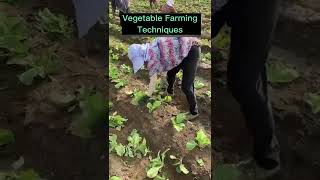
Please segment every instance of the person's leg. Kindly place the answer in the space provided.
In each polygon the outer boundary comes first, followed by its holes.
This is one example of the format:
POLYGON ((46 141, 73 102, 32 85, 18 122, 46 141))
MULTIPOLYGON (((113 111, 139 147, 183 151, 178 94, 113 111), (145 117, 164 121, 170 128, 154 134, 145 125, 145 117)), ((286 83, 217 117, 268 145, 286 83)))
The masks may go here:
POLYGON ((231 23, 231 41, 230 58, 228 66, 228 85, 233 95, 239 103, 246 119, 248 127, 253 135, 254 141, 254 157, 259 165, 267 169, 271 169, 275 167, 279 164, 279 152, 277 139, 275 137, 275 131, 273 115, 268 96, 267 88, 266 67, 266 62, 271 43, 271 39, 277 18, 278 0, 270 0, 268 1, 249 1, 232 1, 231 10, 232 14, 231 23))
POLYGON ((220 30, 228 20, 229 14, 229 3, 228 3, 219 10, 218 11, 213 13, 212 16, 212 38, 216 37, 220 30))
POLYGON ((168 84, 167 91, 169 94, 173 94, 174 85, 176 77, 176 74, 180 71, 181 67, 181 64, 179 64, 179 65, 172 69, 167 72, 167 80, 168 84))
POLYGON ((190 112, 193 116, 194 115, 198 114, 198 110, 195 93, 194 90, 194 82, 200 56, 200 47, 194 46, 192 46, 187 57, 183 60, 182 65, 183 75, 181 88, 182 90, 185 94, 190 107, 190 112))

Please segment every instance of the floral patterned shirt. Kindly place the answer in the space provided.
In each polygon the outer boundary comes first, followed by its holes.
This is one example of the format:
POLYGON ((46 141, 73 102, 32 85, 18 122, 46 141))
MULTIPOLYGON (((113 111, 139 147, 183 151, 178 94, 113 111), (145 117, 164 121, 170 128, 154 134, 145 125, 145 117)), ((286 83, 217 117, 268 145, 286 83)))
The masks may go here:
POLYGON ((147 61, 147 67, 149 71, 149 75, 152 76, 157 73, 158 74, 168 71, 179 65, 182 61, 188 54, 192 46, 197 39, 198 38, 192 37, 159 37, 161 38, 156 38, 154 41, 149 44, 148 45, 146 57, 147 61))

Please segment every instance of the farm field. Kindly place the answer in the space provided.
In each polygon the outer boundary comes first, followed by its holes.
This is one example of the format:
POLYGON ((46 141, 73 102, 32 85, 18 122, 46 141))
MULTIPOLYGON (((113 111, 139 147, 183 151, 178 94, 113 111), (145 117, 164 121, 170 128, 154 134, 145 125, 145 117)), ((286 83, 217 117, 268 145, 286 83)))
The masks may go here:
MULTIPOLYGON (((25 5, 23 1, 7 1, 12 4, 1 1, 0 6, 0 114, 0 179, 57 180, 100 180, 106 178, 105 171, 106 161, 105 156, 106 142, 105 127, 107 108, 107 89, 105 75, 105 58, 102 50, 95 52, 89 51, 87 57, 82 56, 81 43, 77 40, 75 24, 73 18, 72 2, 68 3, 63 1, 28 1, 25 5)), ((104 36, 103 30, 99 38, 104 36)))
MULTIPOLYGON (((146 98, 145 92, 149 81, 148 72, 145 70, 134 75, 132 70, 132 66, 127 56, 127 50, 129 45, 135 43, 145 43, 152 40, 155 37, 121 36, 120 17, 112 15, 111 6, 109 8, 109 78, 108 86, 109 90, 109 174, 111 179, 134 180, 152 179, 175 180, 196 179, 207 180, 211 179, 211 120, 211 59, 210 52, 211 48, 210 33, 210 22, 211 14, 210 1, 206 0, 194 1, 187 1, 177 0, 174 5, 178 12, 191 13, 203 13, 203 29, 201 40, 202 44, 201 49, 201 60, 198 70, 195 85, 200 115, 194 122, 185 121, 184 113, 188 112, 188 107, 185 96, 180 89, 180 83, 182 72, 177 75, 179 80, 176 84, 174 97, 165 96, 160 81, 155 94, 150 99, 146 98)), ((132 0, 130 8, 131 12, 159 12, 158 8, 149 8, 149 1, 132 0)), ((160 5, 164 4, 167 1, 161 1, 160 5)))
MULTIPOLYGON (((315 180, 320 178, 319 173, 320 168, 319 164, 320 158, 319 154, 320 146, 318 139, 320 130, 319 101, 320 96, 319 51, 319 29, 316 22, 307 22, 307 24, 287 19, 281 16, 278 25, 270 54, 270 59, 268 67, 269 91, 275 117, 276 125, 276 131, 280 144, 282 155, 281 172, 276 176, 269 179, 272 180, 278 179, 287 180, 298 180, 302 179, 315 180)), ((215 163, 222 164, 236 163, 242 160, 247 159, 250 155, 251 147, 249 135, 245 126, 245 122, 237 104, 227 89, 226 84, 228 49, 230 42, 229 36, 230 30, 225 28, 220 35, 213 40, 213 46, 216 50, 212 55, 215 67, 213 70, 214 81, 213 86, 215 107, 212 113, 214 121, 213 125, 214 133, 214 147, 213 151, 215 163)), ((230 174, 237 174, 237 169, 230 169, 230 174)), ((294 7, 293 1, 288 1, 294 7)), ((302 14, 298 15, 303 18, 302 14)))

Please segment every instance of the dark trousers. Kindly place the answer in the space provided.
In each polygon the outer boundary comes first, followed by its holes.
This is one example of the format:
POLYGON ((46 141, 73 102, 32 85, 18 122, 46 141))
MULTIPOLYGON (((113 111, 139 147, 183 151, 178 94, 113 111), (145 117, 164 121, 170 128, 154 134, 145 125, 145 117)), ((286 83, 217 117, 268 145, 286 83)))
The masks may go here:
POLYGON ((278 142, 275 136, 275 128, 272 110, 268 96, 267 87, 266 64, 271 43, 271 40, 277 18, 277 12, 279 5, 278 0, 259 1, 249 0, 240 1, 230 0, 228 4, 223 7, 220 11, 215 13, 212 18, 213 38, 217 35, 221 27, 226 23, 231 27, 231 41, 230 58, 228 64, 228 86, 235 98, 239 103, 246 120, 248 127, 253 136, 254 142, 254 157, 258 163, 266 168, 272 168, 279 163, 279 148, 278 142))
POLYGON ((182 63, 177 66, 171 70, 167 72, 168 90, 169 94, 173 92, 174 83, 176 78, 176 74, 182 69, 183 73, 181 89, 185 93, 190 109, 190 113, 194 115, 198 113, 198 109, 197 104, 194 88, 194 82, 200 56, 200 51, 201 53, 200 47, 196 46, 192 46, 189 52, 188 56, 183 59, 182 63))

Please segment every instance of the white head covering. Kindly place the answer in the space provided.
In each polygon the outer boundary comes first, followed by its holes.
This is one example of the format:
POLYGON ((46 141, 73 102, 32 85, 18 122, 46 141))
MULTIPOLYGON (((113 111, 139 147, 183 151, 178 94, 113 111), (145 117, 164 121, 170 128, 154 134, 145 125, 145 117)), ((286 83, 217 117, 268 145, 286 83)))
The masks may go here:
POLYGON ((173 7, 174 3, 174 1, 172 0, 167 0, 167 3, 165 3, 169 6, 173 7))
POLYGON ((149 44, 133 44, 129 46, 128 51, 128 56, 131 61, 133 65, 133 68, 135 74, 143 65, 146 60, 147 46, 149 44))

